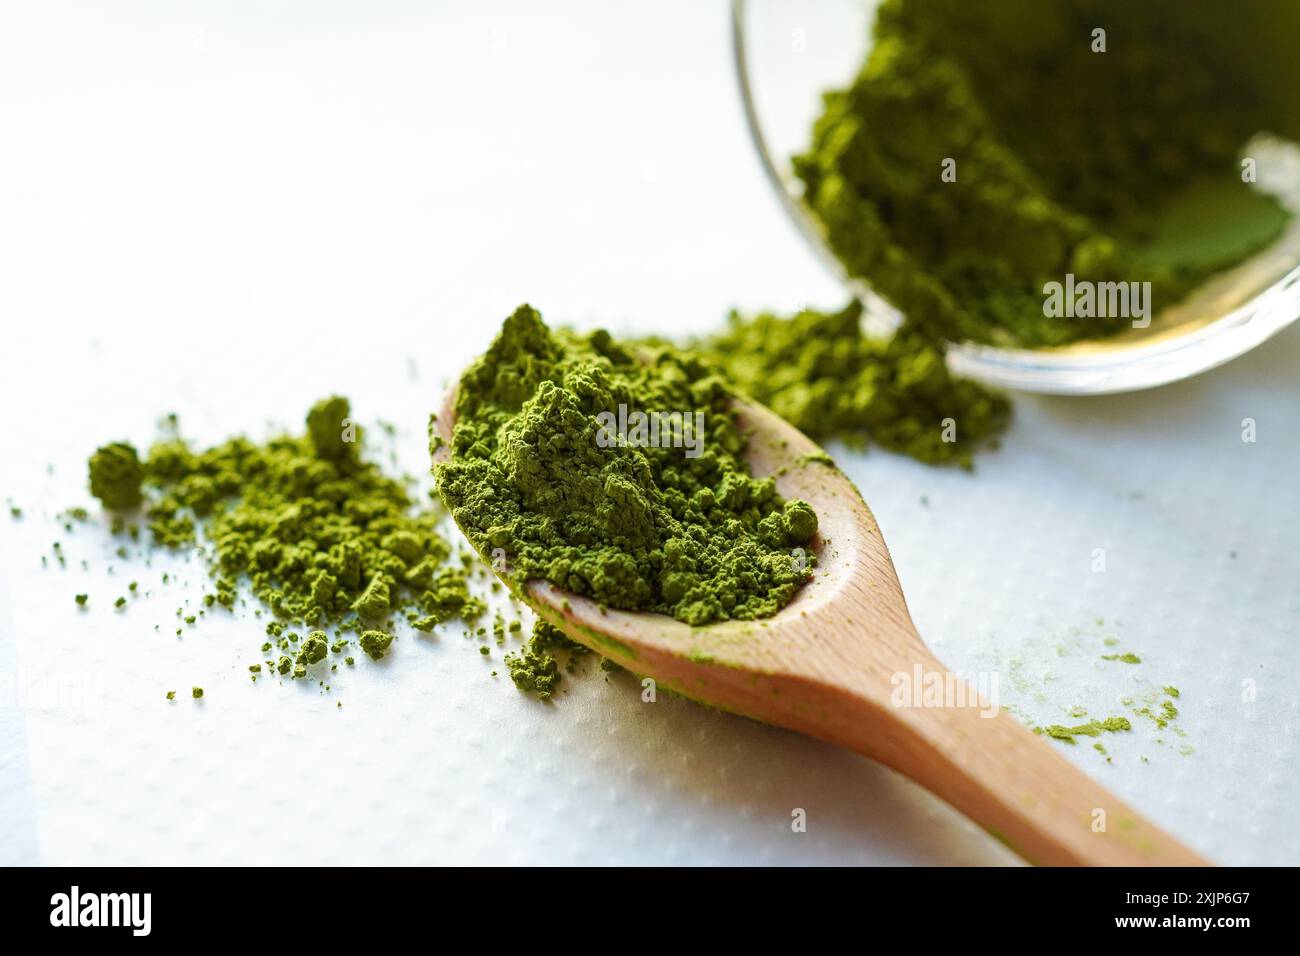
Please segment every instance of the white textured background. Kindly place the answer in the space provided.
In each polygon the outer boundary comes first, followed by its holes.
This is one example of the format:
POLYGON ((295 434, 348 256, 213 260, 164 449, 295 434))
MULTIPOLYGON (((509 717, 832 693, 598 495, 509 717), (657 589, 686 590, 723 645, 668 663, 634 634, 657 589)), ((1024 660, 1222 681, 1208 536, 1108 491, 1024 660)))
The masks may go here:
MULTIPOLYGON (((331 689, 246 679, 262 639, 260 621, 215 615, 176 640, 174 608, 202 594, 203 571, 178 559, 121 562, 95 527, 65 533, 52 515, 87 500, 83 460, 99 442, 121 438, 147 445, 158 416, 172 410, 200 442, 298 420, 312 400, 334 390, 350 395, 361 419, 399 422, 405 467, 424 469, 423 421, 444 384, 524 299, 555 320, 641 331, 705 330, 732 307, 838 306, 840 294, 790 229, 761 176, 744 133, 729 66, 722 4, 516 4, 318 3, 158 3, 6 5, 0 19, 0 492, 26 510, 21 522, 0 511, 0 862, 998 863, 1012 859, 979 830, 898 776, 843 751, 672 699, 643 705, 631 680, 593 673, 550 707, 519 696, 453 627, 433 639, 402 636, 390 661, 341 674, 331 689), (110 603, 132 578, 152 594, 115 613, 110 603), (70 568, 39 566, 54 539, 64 541, 70 568), (794 807, 808 811, 808 833, 790 832, 794 807), (71 597, 89 591, 93 608, 79 614, 71 597)), ((1183 737, 1136 719, 1133 734, 1107 739, 1111 764, 1085 744, 1069 756, 1202 852, 1223 863, 1299 864, 1300 534, 1300 328, 1225 368, 1154 393, 1089 400, 1021 400, 1007 443, 972 475, 937 471, 881 453, 839 456, 876 510, 921 630, 953 668, 999 672, 1002 701, 1037 721, 1064 721, 1069 707, 1124 714, 1120 699, 1178 685, 1183 737), (1145 659, 1138 667, 1100 662, 1107 636, 1145 659), (1242 418, 1258 421, 1258 442, 1241 442, 1242 418), (1107 572, 1091 571, 1094 548, 1106 549, 1107 572)))

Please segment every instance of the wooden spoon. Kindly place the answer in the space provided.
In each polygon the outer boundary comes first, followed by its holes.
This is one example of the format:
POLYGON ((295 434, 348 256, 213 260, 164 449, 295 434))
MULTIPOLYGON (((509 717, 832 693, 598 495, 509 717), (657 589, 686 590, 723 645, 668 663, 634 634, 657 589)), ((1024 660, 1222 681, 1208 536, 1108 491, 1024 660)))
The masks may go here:
MULTIPOLYGON (((770 618, 693 627, 664 615, 613 610, 539 580, 505 583, 543 619, 626 668, 694 700, 839 744, 896 769, 947 801, 1030 862, 1046 865, 1204 865, 1208 862, 1148 821, 1057 753, 1052 745, 970 691, 964 700, 918 701, 908 692, 895 704, 897 689, 917 680, 966 689, 931 653, 914 628, 887 548, 873 516, 859 492, 811 440, 763 406, 736 401, 737 423, 751 434, 746 455, 753 475, 774 475, 782 496, 807 500, 819 515, 819 534, 810 547, 817 559, 814 577, 785 608, 770 618)), ((433 460, 446 460, 454 419, 454 387, 435 425, 444 442, 433 460)))

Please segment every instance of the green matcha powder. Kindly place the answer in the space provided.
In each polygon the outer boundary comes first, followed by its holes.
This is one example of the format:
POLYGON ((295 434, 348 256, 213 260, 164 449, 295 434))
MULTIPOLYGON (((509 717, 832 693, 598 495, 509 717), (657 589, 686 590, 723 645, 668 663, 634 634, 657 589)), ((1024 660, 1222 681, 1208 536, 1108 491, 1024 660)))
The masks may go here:
POLYGON ((884 0, 877 13, 869 58, 848 87, 828 93, 808 150, 793 161, 807 204, 848 273, 864 279, 905 314, 907 323, 934 339, 1026 347, 1049 346, 1115 333, 1132 323, 1132 314, 1047 315, 1044 288, 1071 275, 1079 282, 1149 282, 1154 310, 1172 305, 1213 274, 1240 262, 1277 238, 1290 214, 1245 182, 1239 153, 1256 133, 1300 139, 1300 113, 1294 93, 1300 78, 1293 42, 1300 24, 1300 7, 1291 0, 1243 0, 1229 4, 1157 0, 1004 0, 988 5, 961 0, 884 0))

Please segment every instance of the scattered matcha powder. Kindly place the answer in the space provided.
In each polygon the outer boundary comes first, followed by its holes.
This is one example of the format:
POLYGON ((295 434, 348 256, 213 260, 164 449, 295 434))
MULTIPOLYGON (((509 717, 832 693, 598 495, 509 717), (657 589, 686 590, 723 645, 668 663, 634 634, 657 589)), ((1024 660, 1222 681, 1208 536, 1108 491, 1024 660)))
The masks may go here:
POLYGON ((1179 716, 1179 712, 1172 700, 1166 699, 1159 703, 1158 710, 1154 703, 1145 703, 1140 707, 1134 709, 1134 713, 1152 721, 1158 729, 1164 729, 1179 716))
MULTIPOLYGON (((1156 691, 1150 691, 1141 696, 1140 702, 1133 697, 1122 697, 1119 703, 1137 717, 1147 719, 1156 725, 1157 730, 1164 730, 1178 718, 1178 707, 1173 701, 1180 696, 1179 688, 1169 686, 1156 691)), ((1072 727, 1055 724, 1044 726, 1029 725, 1031 730, 1038 734, 1073 744, 1076 736, 1100 736, 1101 732, 1132 731, 1132 724, 1126 717, 1110 717, 1100 721, 1091 721, 1072 727)), ((1142 663, 1137 653, 1103 655, 1104 661, 1120 661, 1124 663, 1142 663)), ((1088 711, 1080 706, 1065 711, 1074 719, 1086 717, 1088 711)), ((1178 752, 1184 756, 1194 752, 1190 746, 1182 745, 1178 752)), ((1174 727, 1174 735, 1188 736, 1180 727, 1174 727)), ((1108 638, 1103 643, 1109 646, 1118 642, 1108 638)), ((1064 654, 1068 649, 1063 644, 1058 653, 1064 654)), ((1095 748, 1105 755, 1106 750, 1095 744, 1095 748)), ((1157 739, 1156 744, 1164 744, 1165 740, 1157 739)), ((1144 756, 1140 762, 1148 762, 1144 756)))
MULTIPOLYGON (((237 436, 206 450, 197 450, 173 434, 156 443, 142 462, 132 446, 118 442, 99 449, 90 459, 90 487, 107 509, 120 510, 143 506, 153 545, 177 549, 193 547, 202 535, 215 587, 204 605, 233 608, 241 581, 277 616, 265 628, 272 638, 283 634, 286 625, 337 626, 348 631, 385 625, 395 615, 419 616, 429 627, 455 617, 477 617, 485 608, 468 590, 468 575, 437 528, 437 513, 418 504, 403 483, 362 458, 362 433, 352 422, 348 400, 335 396, 317 403, 307 415, 307 434, 279 436, 261 443, 237 436)), ((328 645, 322 632, 313 631, 297 654, 303 667, 322 658, 328 645)), ((281 657, 278 673, 292 672, 295 662, 281 657)), ((125 529, 120 515, 114 515, 114 529, 125 529)), ((198 619, 177 609, 188 625, 198 619)))
POLYGON ((1086 723, 1070 727, 1058 725, 1031 728, 1037 733, 1074 744, 1076 736, 1098 737, 1104 732, 1130 731, 1133 727, 1127 718, 1111 716, 1101 720, 1093 720, 1086 723))
POLYGON ((841 439, 854 446, 869 442, 931 464, 956 464, 969 469, 973 451, 995 439, 1010 420, 1010 404, 1005 398, 976 383, 950 374, 941 350, 928 338, 906 327, 887 339, 871 337, 861 329, 861 307, 856 301, 840 312, 829 313, 807 310, 788 319, 765 313, 746 318, 733 313, 724 332, 692 342, 692 352, 717 367, 733 385, 816 440, 841 439), (955 434, 944 427, 951 420, 955 434))
POLYGON ((540 700, 550 700, 561 681, 560 664, 557 654, 582 655, 588 651, 584 646, 573 641, 558 628, 539 619, 534 625, 530 639, 518 653, 507 655, 505 659, 509 674, 516 687, 523 691, 534 695, 540 700))

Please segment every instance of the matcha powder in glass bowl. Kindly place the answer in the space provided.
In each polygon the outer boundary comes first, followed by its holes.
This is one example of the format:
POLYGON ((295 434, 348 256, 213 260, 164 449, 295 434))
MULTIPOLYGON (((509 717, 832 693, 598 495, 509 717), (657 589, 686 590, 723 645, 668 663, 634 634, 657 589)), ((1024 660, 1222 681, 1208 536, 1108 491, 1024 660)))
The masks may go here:
POLYGON ((737 63, 752 133, 783 202, 817 250, 880 317, 954 344, 948 358, 956 370, 1005 386, 1059 392, 1115 391, 1157 384, 1217 365, 1258 343, 1300 315, 1300 228, 1292 218, 1300 203, 1300 110, 1294 94, 1300 83, 1300 6, 1289 0, 1246 0, 1236 3, 1001 0, 993 5, 957 0, 885 0, 877 4, 833 4, 841 13, 804 26, 809 50, 789 53, 791 12, 775 3, 736 1, 734 7, 737 63), (799 124, 788 119, 796 102, 809 108, 799 124), (844 45, 856 36, 856 73, 844 45))

